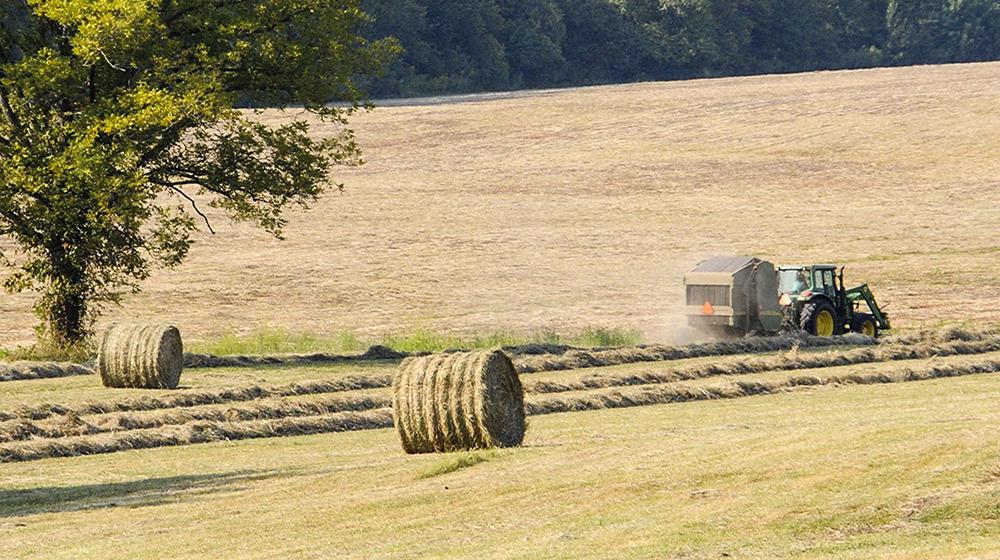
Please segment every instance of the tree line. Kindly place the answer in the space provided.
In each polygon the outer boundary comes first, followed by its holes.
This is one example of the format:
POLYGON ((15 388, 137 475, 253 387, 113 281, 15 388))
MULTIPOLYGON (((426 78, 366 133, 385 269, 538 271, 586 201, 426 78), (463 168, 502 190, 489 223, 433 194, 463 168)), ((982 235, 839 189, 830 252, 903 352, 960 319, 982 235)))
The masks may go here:
POLYGON ((362 8, 372 18, 363 31, 369 39, 396 38, 405 51, 381 76, 365 84, 372 97, 383 97, 594 84, 933 63, 984 61, 1000 58, 1000 3, 996 0, 363 0, 362 8))

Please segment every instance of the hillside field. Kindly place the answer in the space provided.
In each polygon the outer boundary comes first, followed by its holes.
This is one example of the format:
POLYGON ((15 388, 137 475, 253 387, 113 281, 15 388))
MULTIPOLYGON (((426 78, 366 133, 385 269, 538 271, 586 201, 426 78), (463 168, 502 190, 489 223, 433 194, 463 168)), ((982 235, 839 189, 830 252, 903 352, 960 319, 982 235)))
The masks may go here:
MULTIPOLYGON (((521 448, 406 456, 393 426, 392 378, 402 355, 384 350, 351 357, 192 358, 176 390, 110 389, 87 367, 0 365, 0 558, 382 558, 959 559, 1000 559, 1000 299, 996 296, 1000 234, 1000 62, 711 80, 411 100, 387 104, 354 120, 369 163, 336 174, 347 187, 293 217, 284 242, 214 215, 218 235, 201 234, 187 263, 156 275, 102 320, 153 319, 175 323, 194 349, 210 348, 219 333, 248 333, 267 326, 303 333, 373 336, 422 328, 456 334, 570 332, 601 326, 640 330, 650 345, 576 348, 554 344, 506 347, 523 386, 528 429, 521 448), (679 342, 682 274, 700 259, 716 253, 747 253, 791 263, 828 262, 846 264, 848 282, 867 280, 899 329, 881 338, 782 336, 695 343, 679 342)), ((31 293, 0 299, 0 348, 32 341, 31 293)), ((257 117, 278 124, 291 115, 265 110, 257 117)))
MULTIPOLYGON (((747 252, 780 262, 832 262, 847 265, 847 281, 868 281, 900 327, 1000 321, 1000 298, 996 298, 1000 175, 1000 62, 627 85, 392 104, 358 116, 354 122, 368 164, 334 174, 346 187, 342 195, 333 190, 310 211, 293 215, 285 242, 215 216, 218 235, 200 234, 190 259, 176 270, 158 272, 104 320, 156 318, 174 322, 190 339, 232 330, 246 332, 267 325, 320 333, 347 329, 370 335, 422 327, 454 332, 553 330, 566 333, 590 326, 638 327, 650 341, 670 340, 677 331, 682 274, 705 255, 747 252)), ((31 294, 0 298, 0 347, 32 342, 31 294)), ((290 114, 266 112, 260 118, 281 122, 290 114)))

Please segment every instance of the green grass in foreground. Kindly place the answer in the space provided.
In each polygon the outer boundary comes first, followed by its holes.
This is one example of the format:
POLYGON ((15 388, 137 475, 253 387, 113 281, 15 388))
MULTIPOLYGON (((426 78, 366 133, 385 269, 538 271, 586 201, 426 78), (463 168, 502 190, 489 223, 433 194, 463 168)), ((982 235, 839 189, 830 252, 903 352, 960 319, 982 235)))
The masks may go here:
POLYGON ((209 340, 198 340, 186 343, 186 349, 191 352, 219 355, 253 354, 308 353, 320 352, 341 353, 361 352, 374 344, 384 345, 399 351, 412 352, 433 352, 452 348, 473 349, 520 345, 535 343, 566 344, 585 347, 634 345, 641 342, 641 334, 635 329, 592 327, 569 337, 546 331, 530 334, 507 331, 468 335, 455 335, 427 329, 418 329, 402 333, 391 333, 375 338, 365 338, 351 331, 342 331, 325 336, 296 332, 277 327, 265 327, 243 336, 232 333, 225 333, 209 340))
POLYGON ((362 351, 368 347, 354 332, 343 331, 327 336, 321 336, 310 333, 294 332, 284 328, 274 327, 259 328, 248 335, 238 335, 232 332, 227 332, 207 340, 185 341, 185 351, 217 355, 301 353, 331 352, 336 353, 350 353, 362 351))
POLYGON ((561 414, 533 418, 523 448, 490 452, 406 456, 394 432, 385 430, 210 444, 0 465, 0 558, 444 558, 577 558, 904 559, 995 558, 1000 535, 1000 407, 1000 375, 980 375, 893 385, 848 386, 740 399, 561 414))

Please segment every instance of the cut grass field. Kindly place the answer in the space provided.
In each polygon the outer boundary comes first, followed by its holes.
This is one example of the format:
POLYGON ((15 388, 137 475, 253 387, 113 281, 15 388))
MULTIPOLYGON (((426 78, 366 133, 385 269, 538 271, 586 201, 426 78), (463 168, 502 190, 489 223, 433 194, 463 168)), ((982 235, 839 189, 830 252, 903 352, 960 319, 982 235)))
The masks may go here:
POLYGON ((888 385, 829 388, 741 399, 562 414, 532 418, 524 448, 471 454, 404 456, 392 430, 222 443, 0 466, 0 556, 26 558, 190 557, 489 558, 605 558, 609 556, 699 558, 995 558, 1000 531, 1000 434, 994 429, 1000 419, 1000 376, 981 376, 888 385))
MULTIPOLYGON (((868 281, 899 327, 967 321, 975 325, 1000 321, 1000 301, 994 296, 1000 207, 992 201, 1000 187, 1000 62, 625 85, 528 93, 511 98, 447 104, 384 107, 358 117, 354 123, 368 163, 362 168, 336 171, 334 178, 347 184, 344 194, 329 193, 309 213, 292 212, 285 242, 212 213, 218 235, 199 234, 188 260, 174 271, 158 271, 105 319, 155 319, 176 324, 190 341, 233 329, 241 336, 266 324, 326 336, 346 330, 366 339, 421 328, 459 335, 500 330, 576 332, 593 325, 638 328, 649 342, 666 341, 676 334, 684 271, 714 252, 759 254, 780 262, 832 262, 845 264, 848 283, 868 281)), ((31 294, 3 298, 0 347, 32 342, 31 294)), ((267 111, 259 117, 270 123, 286 122, 292 115, 267 111)))
POLYGON ((853 558, 910 558, 987 557, 1000 533, 1000 456, 996 454, 1000 359, 994 334, 950 331, 887 339, 879 346, 846 346, 679 359, 523 374, 530 422, 523 448, 426 456, 405 456, 391 427, 391 391, 387 385, 396 361, 189 370, 179 391, 105 390, 94 375, 1 383, 0 409, 0 557, 30 558, 185 557, 504 557, 853 558))

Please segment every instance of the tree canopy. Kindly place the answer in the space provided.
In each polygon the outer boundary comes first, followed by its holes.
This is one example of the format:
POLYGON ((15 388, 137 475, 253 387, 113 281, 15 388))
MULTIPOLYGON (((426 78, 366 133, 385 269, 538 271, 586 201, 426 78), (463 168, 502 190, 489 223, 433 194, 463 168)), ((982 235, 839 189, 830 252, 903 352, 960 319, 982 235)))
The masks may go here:
POLYGON ((1000 58, 1000 3, 995 0, 461 0, 362 0, 363 7, 375 17, 364 32, 368 38, 398 37, 406 52, 383 77, 369 84, 375 96, 398 96, 639 81, 927 63, 982 61, 1000 58))
POLYGON ((394 51, 393 42, 365 40, 357 31, 366 20, 356 0, 0 0, 0 234, 14 240, 17 249, 0 256, 10 272, 4 285, 10 290, 37 289, 41 295, 36 307, 50 336, 61 345, 85 340, 99 306, 135 289, 155 265, 174 266, 183 260, 191 244, 191 234, 205 219, 199 202, 221 209, 235 219, 254 222, 274 235, 280 235, 289 205, 309 205, 323 192, 331 165, 357 163, 359 152, 346 120, 364 101, 355 78, 374 74, 394 51), (271 129, 234 107, 284 106, 300 103, 315 119, 340 124, 340 134, 325 138, 311 138, 308 124, 301 120, 271 129), (347 104, 329 106, 333 99, 347 104))

